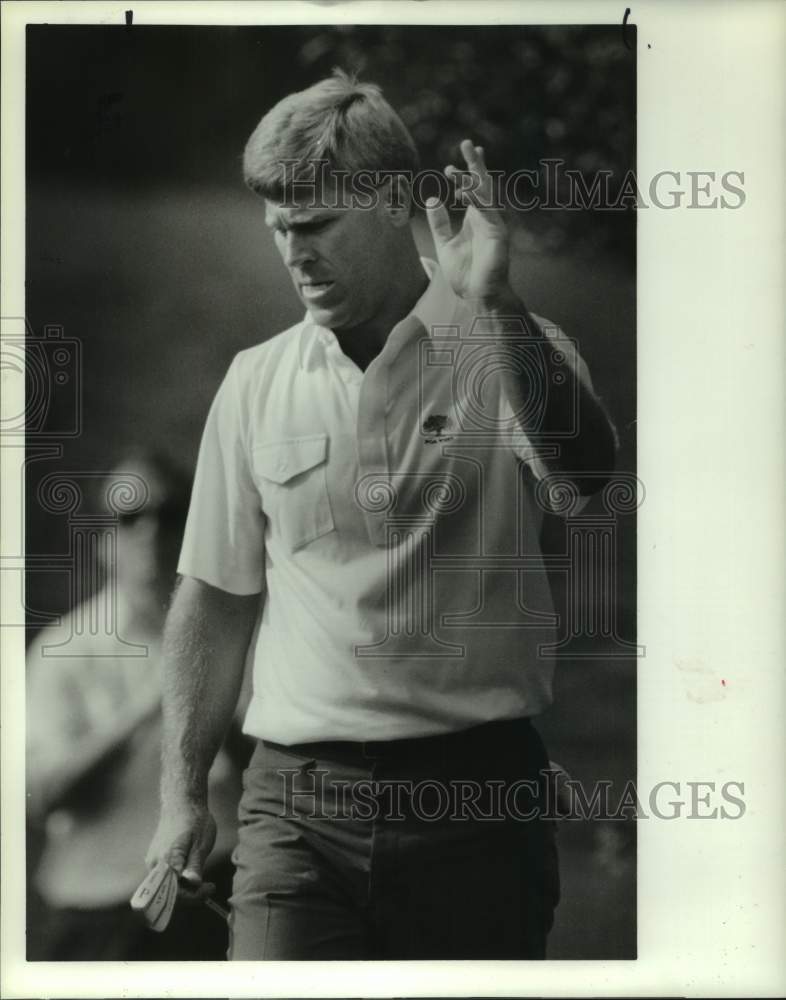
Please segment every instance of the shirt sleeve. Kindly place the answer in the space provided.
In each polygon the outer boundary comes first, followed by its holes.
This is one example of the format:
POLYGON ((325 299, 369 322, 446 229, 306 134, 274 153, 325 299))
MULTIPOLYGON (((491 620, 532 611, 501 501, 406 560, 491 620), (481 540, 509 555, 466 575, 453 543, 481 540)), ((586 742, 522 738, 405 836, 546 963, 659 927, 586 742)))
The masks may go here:
POLYGON ((202 436, 190 505, 178 567, 179 574, 196 578, 225 591, 238 595, 249 595, 262 592, 264 585, 264 543, 265 521, 258 492, 250 472, 237 369, 238 365, 235 358, 211 406, 202 436))

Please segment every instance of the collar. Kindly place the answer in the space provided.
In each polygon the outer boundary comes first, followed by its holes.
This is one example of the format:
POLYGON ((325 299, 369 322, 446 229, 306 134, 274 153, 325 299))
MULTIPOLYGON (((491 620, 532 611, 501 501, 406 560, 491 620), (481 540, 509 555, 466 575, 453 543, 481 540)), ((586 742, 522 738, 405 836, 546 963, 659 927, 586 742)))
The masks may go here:
MULTIPOLYGON (((420 261, 429 279, 429 284, 408 315, 393 327, 388 340, 409 316, 417 318, 431 336, 435 328, 447 326, 453 322, 456 311, 456 297, 434 259, 421 257, 420 261)), ((307 310, 301 325, 299 349, 301 368, 308 369, 316 362, 318 347, 326 347, 336 341, 335 334, 330 330, 314 322, 307 310)))

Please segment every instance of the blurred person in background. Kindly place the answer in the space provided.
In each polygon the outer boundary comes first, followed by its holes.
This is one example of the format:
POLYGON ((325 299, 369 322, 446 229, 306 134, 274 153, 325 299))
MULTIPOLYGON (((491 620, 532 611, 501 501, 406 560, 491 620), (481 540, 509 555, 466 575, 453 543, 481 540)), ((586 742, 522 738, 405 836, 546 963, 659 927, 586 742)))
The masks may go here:
MULTIPOLYGON (((28 930, 29 960, 198 960, 224 957, 227 933, 219 917, 200 906, 179 907, 165 933, 155 933, 130 909, 129 899, 146 872, 141 859, 158 809, 161 762, 161 640, 188 503, 189 480, 161 455, 141 453, 128 456, 104 481, 107 488, 132 473, 147 486, 147 499, 137 511, 118 518, 115 572, 104 566, 101 588, 80 607, 64 616, 60 625, 40 631, 27 652, 27 785, 29 820, 39 830, 40 854, 33 879, 39 904, 32 907, 28 930), (116 588, 117 633, 124 642, 148 647, 146 655, 105 655, 106 646, 99 650, 100 616, 107 603, 105 588, 116 588), (72 635, 75 616, 86 613, 92 626, 72 635)), ((223 748, 209 773, 209 797, 218 822, 218 839, 207 863, 206 876, 225 898, 231 879, 230 853, 236 840, 236 813, 239 794, 239 766, 223 748)))
POLYGON ((419 163, 411 136, 377 87, 338 74, 282 101, 265 116, 245 147, 246 183, 265 199, 265 219, 307 315, 300 323, 236 356, 207 416, 179 569, 181 577, 165 631, 164 762, 161 817, 146 859, 151 868, 163 859, 197 887, 216 832, 205 793, 207 772, 233 713, 260 600, 264 601, 244 730, 258 741, 244 783, 230 922, 230 959, 542 959, 558 893, 550 825, 538 821, 547 755, 531 719, 550 705, 553 663, 538 650, 554 640, 552 601, 538 543, 540 513, 533 484, 556 470, 584 496, 601 487, 614 465, 615 435, 583 363, 565 337, 556 348, 544 346, 550 323, 532 317, 509 285, 510 237, 501 211, 489 206, 490 180, 482 148, 461 142, 462 168, 446 168, 465 214, 455 234, 444 203, 426 206, 438 260, 420 259, 413 236, 411 178, 419 163), (484 316, 480 384, 469 385, 498 439, 463 431, 452 363, 435 361, 422 384, 422 347, 434 329, 455 330, 455 348, 484 316), (523 343, 539 351, 548 388, 539 425, 525 423, 533 387, 505 354, 523 343), (365 208, 343 201, 336 180, 363 171, 386 176, 365 208), (529 823, 509 812, 484 823, 493 791, 530 790, 529 823), (440 797, 468 784, 481 789, 472 814, 434 816, 440 797), (479 580, 473 555, 521 555, 524 547, 527 569, 512 576, 499 570, 479 580), (564 427, 576 399, 581 417, 577 433, 556 449, 535 450, 528 437, 564 427), (465 571, 429 577, 432 553, 468 559, 465 571), (381 796, 407 786, 429 786, 427 801, 389 802, 381 796), (396 511, 421 527, 387 536, 390 496, 396 511), (287 186, 284 163, 304 168, 302 184, 287 186), (372 785, 380 805, 361 801, 355 789, 372 785), (322 188, 312 180, 318 159, 329 164, 322 188), (470 618, 474 619, 441 631, 447 617, 470 618))

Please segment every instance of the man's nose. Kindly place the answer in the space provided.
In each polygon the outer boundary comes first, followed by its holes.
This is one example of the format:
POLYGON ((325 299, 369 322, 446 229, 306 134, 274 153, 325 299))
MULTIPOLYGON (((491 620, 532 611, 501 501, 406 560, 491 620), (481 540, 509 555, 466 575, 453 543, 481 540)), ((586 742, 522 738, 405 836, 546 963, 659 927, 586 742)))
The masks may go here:
POLYGON ((287 267, 295 267, 314 260, 316 256, 313 246, 308 236, 290 232, 286 234, 284 249, 284 261, 287 267))

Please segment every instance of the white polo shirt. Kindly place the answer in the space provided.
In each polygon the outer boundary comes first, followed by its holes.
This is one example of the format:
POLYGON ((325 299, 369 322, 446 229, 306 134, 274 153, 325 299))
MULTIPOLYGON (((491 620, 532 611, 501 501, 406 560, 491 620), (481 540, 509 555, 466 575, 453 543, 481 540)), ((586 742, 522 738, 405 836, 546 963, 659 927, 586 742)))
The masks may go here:
MULTIPOLYGON (((543 471, 502 392, 498 369, 501 358, 491 338, 475 335, 468 306, 453 293, 434 261, 422 260, 431 282, 410 315, 393 328, 384 348, 364 373, 343 353, 334 334, 306 317, 293 327, 235 357, 211 407, 202 439, 179 572, 240 596, 267 590, 254 656, 253 693, 245 721, 246 733, 286 744, 325 739, 382 740, 450 732, 495 719, 536 715, 550 703, 553 664, 540 647, 554 641, 554 613, 538 541, 542 513, 534 498, 535 477, 543 471)), ((587 371, 567 340, 560 342, 568 360, 587 381, 587 371)))

